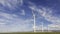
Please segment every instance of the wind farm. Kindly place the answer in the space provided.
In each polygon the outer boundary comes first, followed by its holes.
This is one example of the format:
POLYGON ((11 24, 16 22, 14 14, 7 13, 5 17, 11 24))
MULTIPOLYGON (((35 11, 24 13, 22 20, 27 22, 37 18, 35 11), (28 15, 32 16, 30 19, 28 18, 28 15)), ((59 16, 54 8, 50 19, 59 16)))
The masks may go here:
POLYGON ((60 0, 0 0, 0 34, 60 34, 60 0))

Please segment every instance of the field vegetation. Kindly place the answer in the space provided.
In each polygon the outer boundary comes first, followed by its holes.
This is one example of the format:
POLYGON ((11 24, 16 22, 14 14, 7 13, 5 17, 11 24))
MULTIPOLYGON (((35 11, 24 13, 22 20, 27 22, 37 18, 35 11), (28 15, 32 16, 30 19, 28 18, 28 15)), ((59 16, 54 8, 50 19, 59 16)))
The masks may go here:
POLYGON ((12 33, 0 33, 1 34, 60 34, 60 32, 34 32, 36 33, 32 32, 16 32, 12 33))

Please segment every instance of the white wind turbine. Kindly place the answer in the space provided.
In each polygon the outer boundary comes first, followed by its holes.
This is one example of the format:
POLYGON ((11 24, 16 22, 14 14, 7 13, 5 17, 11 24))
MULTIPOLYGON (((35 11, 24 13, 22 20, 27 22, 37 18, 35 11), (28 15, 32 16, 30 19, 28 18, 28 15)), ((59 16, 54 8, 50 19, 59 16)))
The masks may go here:
MULTIPOLYGON (((28 7, 32 9, 32 12, 34 20, 34 26, 33 27, 35 33, 36 31, 36 20, 35 16, 36 16, 34 12, 35 9, 37 11, 35 7, 36 6, 31 6, 33 7, 28 7)), ((42 32, 44 32, 43 25, 43 21, 42 24, 42 32)), ((44 15, 44 14, 43 13, 43 15, 44 15)))
POLYGON ((35 15, 32 9, 33 19, 34 17, 34 22, 33 29, 34 27, 34 32, 36 32, 36 24, 35 19, 35 15))
POLYGON ((34 20, 33 25, 33 31, 36 32, 36 24, 35 13, 34 12, 35 8, 33 7, 28 7, 32 9, 33 19, 34 20))
POLYGON ((42 32, 44 32, 43 25, 43 21, 42 24, 42 32))

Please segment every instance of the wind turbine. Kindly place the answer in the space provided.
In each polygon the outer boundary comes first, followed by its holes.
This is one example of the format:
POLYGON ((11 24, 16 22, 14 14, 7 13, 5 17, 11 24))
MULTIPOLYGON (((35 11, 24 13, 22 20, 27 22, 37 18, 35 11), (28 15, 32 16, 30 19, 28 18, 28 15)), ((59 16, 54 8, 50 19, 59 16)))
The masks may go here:
POLYGON ((49 32, 49 25, 47 25, 47 32, 49 32))
POLYGON ((36 32, 36 19, 35 18, 36 16, 34 12, 35 8, 30 6, 31 7, 28 7, 32 9, 33 19, 33 31, 36 32))
POLYGON ((42 32, 44 32, 43 25, 43 21, 42 24, 42 32))
POLYGON ((32 11, 34 22, 33 27, 35 33, 36 31, 36 26, 35 15, 33 9, 32 11))
MULTIPOLYGON (((44 32, 44 24, 45 23, 41 22, 41 32, 44 32)), ((42 12, 42 16, 45 16, 46 13, 41 11, 42 10, 38 10, 40 11, 41 14, 42 12)))

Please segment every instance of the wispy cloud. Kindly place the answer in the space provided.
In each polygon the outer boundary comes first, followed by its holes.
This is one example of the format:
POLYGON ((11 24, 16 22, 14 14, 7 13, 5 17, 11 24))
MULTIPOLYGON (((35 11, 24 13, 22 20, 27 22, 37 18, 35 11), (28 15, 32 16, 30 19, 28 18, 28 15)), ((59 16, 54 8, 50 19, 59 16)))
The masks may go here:
MULTIPOLYGON (((11 14, 0 11, 0 32, 21 32, 32 31, 33 30, 32 27, 33 22, 32 24, 33 20, 32 18, 30 19, 24 19, 19 16, 20 15, 15 14, 11 14)), ((18 9, 18 6, 16 5, 20 4, 18 5, 23 5, 23 0, 0 0, 0 3, 4 6, 2 7, 7 7, 10 11, 10 9, 15 9, 17 6, 18 9)), ((25 15, 25 10, 21 10, 22 14, 21 12, 21 15, 25 15)), ((0 7, 0 10, 6 11, 7 10, 3 8, 1 9, 0 7)), ((12 10, 12 11, 13 11, 14 10, 12 10)))
POLYGON ((50 24, 49 26, 48 24, 49 30, 60 30, 60 26, 59 28, 60 24, 50 24))
POLYGON ((0 23, 0 25, 5 25, 7 23, 0 23))
POLYGON ((33 20, 31 19, 26 19, 26 20, 21 18, 17 18, 20 17, 14 14, 10 14, 1 12, 0 15, 0 32, 22 32, 26 31, 24 32, 28 31, 32 31, 32 24, 33 20))
MULTIPOLYGON (((26 31, 24 32, 28 31, 32 31, 33 29, 33 19, 31 18, 30 20, 29 18, 25 19, 21 18, 19 15, 15 14, 11 14, 7 13, 0 11, 0 27, 0 32, 22 32, 26 31)), ((30 9, 38 13, 39 15, 38 14, 36 18, 37 19, 37 17, 43 17, 43 21, 45 20, 50 22, 47 23, 51 22, 52 24, 47 25, 47 26, 43 26, 43 30, 44 28, 46 31, 47 27, 49 27, 49 30, 54 30, 59 29, 60 31, 59 25, 60 27, 60 18, 53 15, 52 14, 53 10, 52 12, 53 9, 52 9, 45 7, 40 6, 40 7, 31 2, 27 2, 30 4, 29 7, 30 9)), ((9 8, 10 10, 14 10, 12 9, 16 10, 16 8, 21 8, 16 5, 22 6, 23 4, 23 0, 18 0, 20 1, 16 0, 0 0, 0 3, 5 7, 9 8)), ((21 9, 21 13, 18 13, 25 16, 26 15, 25 10, 21 9)), ((42 28, 42 25, 40 24, 41 25, 37 25, 36 28, 37 30, 41 30, 42 28)), ((5 9, 0 8, 0 10, 2 9, 4 12, 4 10, 5 9)), ((42 19, 38 18, 39 19, 41 20, 42 19)), ((42 23, 42 22, 38 22, 40 23, 42 23)), ((37 22, 37 24, 38 24, 38 23, 37 22)), ((36 21, 37 21, 37 20, 36 20, 36 21)))
MULTIPOLYGON (((41 15, 37 17, 44 17, 44 19, 52 23, 52 25, 55 26, 55 24, 59 24, 60 24, 60 18, 55 16, 52 14, 53 10, 53 9, 45 7, 39 6, 41 7, 39 7, 35 5, 33 5, 29 6, 30 9, 37 12, 39 13, 37 14, 41 15)), ((59 27, 59 26, 60 25, 56 26, 56 28, 54 29, 54 27, 52 28, 51 28, 47 25, 45 28, 47 29, 48 26, 50 29, 53 29, 55 30, 56 29, 60 28, 59 27)), ((39 27, 40 26, 37 27, 38 29, 39 27)), ((50 24, 49 25, 52 27, 50 24)), ((42 27, 40 27, 40 28, 41 28, 42 27)))
MULTIPOLYGON (((10 9, 8 10, 15 10, 15 8, 19 6, 16 6, 19 4, 21 7, 23 4, 23 0, 0 0, 0 2, 3 7, 3 10, 5 6, 6 7, 10 9)), ((1 9, 2 11, 2 8, 1 9)))
POLYGON ((21 10, 21 14, 20 12, 21 15, 25 15, 25 10, 21 10))
POLYGON ((47 20, 51 22, 52 22, 56 23, 54 22, 60 23, 60 18, 57 17, 52 15, 52 12, 54 11, 50 10, 48 9, 50 8, 40 7, 42 9, 37 8, 38 7, 34 5, 34 7, 33 6, 29 6, 32 7, 31 9, 33 10, 36 11, 47 20), (36 8, 35 9, 32 9, 32 8, 36 8), (48 11, 48 12, 47 13, 47 11, 48 11))

